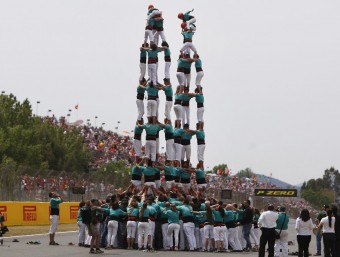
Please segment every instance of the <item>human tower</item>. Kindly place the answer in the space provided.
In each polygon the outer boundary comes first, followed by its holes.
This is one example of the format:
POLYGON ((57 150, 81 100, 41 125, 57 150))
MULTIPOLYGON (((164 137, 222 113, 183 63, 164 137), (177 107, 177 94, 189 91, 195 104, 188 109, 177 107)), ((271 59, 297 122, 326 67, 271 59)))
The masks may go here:
POLYGON ((164 171, 165 182, 168 189, 175 187, 181 188, 186 194, 193 190, 192 184, 196 184, 199 191, 204 192, 206 187, 204 167, 205 138, 203 117, 204 109, 204 98, 201 83, 204 74, 201 61, 193 41, 193 37, 196 31, 196 19, 192 14, 193 10, 183 13, 179 13, 178 17, 181 21, 181 33, 183 37, 183 45, 180 50, 177 62, 177 74, 178 85, 174 91, 170 78, 171 54, 164 30, 164 19, 162 11, 149 4, 147 14, 144 42, 140 48, 140 74, 136 100, 138 115, 134 132, 134 138, 135 164, 132 169, 132 184, 139 189, 143 188, 142 178, 144 174, 144 185, 150 187, 150 194, 153 188, 159 188, 161 184, 161 171, 164 171), (159 131, 164 131, 166 143, 166 157, 165 164, 158 162, 159 154, 159 131), (193 97, 197 104, 197 121, 195 130, 190 129, 190 101, 193 97), (191 140, 194 135, 197 140, 197 155, 198 163, 194 169, 191 163, 191 140), (160 123, 159 107, 160 103, 159 96, 160 91, 164 91, 166 100, 165 104, 164 123, 160 123), (162 51, 164 55, 164 75, 163 84, 159 83, 158 68, 159 55, 162 51), (196 70, 195 88, 193 93, 190 93, 191 67, 194 63, 196 70), (142 134, 145 130, 145 155, 142 157, 142 134), (174 109, 175 116, 174 125, 171 116, 172 109, 174 109), (146 122, 144 122, 145 110, 145 98, 146 100, 146 122), (144 78, 148 70, 148 79, 144 78))

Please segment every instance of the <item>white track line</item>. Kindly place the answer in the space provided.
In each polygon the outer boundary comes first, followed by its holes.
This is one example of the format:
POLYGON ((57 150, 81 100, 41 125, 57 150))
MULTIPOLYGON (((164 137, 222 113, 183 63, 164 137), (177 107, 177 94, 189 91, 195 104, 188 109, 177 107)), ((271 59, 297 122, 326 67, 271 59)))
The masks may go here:
MULTIPOLYGON (((48 235, 50 233, 44 233, 42 234, 38 234, 26 235, 14 236, 6 237, 2 237, 2 239, 6 239, 7 237, 7 239, 14 238, 29 237, 38 236, 48 235)), ((78 232, 80 231, 67 231, 63 232, 56 232, 56 234, 65 234, 78 232)))

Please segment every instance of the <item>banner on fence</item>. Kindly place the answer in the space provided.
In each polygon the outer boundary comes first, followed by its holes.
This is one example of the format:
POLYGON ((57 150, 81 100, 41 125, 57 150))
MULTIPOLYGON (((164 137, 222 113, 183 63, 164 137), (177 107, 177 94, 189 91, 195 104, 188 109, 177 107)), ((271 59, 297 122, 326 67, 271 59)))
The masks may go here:
POLYGON ((295 189, 255 189, 254 192, 254 196, 271 197, 297 197, 297 190, 295 189))
MULTIPOLYGON (((0 212, 4 215, 5 219, 5 223, 7 226, 20 225, 45 225, 50 224, 50 219, 49 221, 50 213, 49 202, 0 202, 0 212)), ((79 202, 65 202, 60 205, 60 209, 59 224, 65 224, 76 223, 78 212, 79 206, 79 202)))

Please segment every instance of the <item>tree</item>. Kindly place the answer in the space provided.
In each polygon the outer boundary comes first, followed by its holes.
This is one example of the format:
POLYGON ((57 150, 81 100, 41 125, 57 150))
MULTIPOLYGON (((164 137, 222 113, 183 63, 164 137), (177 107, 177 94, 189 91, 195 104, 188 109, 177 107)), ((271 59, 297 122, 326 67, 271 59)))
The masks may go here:
POLYGON ((253 178, 254 174, 255 175, 251 169, 249 168, 245 168, 247 169, 241 170, 238 172, 237 172, 236 176, 239 178, 245 177, 249 178, 253 178))

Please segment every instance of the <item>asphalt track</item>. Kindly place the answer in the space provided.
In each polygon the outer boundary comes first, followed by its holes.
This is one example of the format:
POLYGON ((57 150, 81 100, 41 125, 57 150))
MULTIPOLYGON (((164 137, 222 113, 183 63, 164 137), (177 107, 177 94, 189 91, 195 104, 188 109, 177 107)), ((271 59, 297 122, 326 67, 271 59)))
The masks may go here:
MULTIPOLYGON (((4 243, 2 246, 0 244, 0 257, 17 257, 21 256, 44 257, 52 257, 69 256, 76 257, 91 256, 95 254, 89 254, 89 248, 85 248, 77 246, 77 232, 72 232, 61 232, 56 234, 56 241, 61 245, 57 246, 52 246, 48 245, 48 234, 44 234, 25 236, 7 237, 3 237, 4 243), (26 244, 31 241, 40 241, 41 244, 26 244), (19 240, 19 242, 12 242, 14 238, 19 240), (72 242, 75 245, 68 245, 72 242)), ((109 256, 141 257, 147 256, 164 257, 177 257, 194 256, 201 257, 209 255, 214 256, 218 255, 219 256, 224 255, 232 257, 245 256, 253 257, 258 256, 258 252, 236 253, 215 253, 193 252, 187 252, 181 251, 177 252, 169 251, 144 252, 136 250, 127 250, 115 249, 113 250, 104 250, 104 253, 96 255, 109 256)), ((290 220, 289 225, 289 240, 294 242, 294 245, 289 246, 289 253, 297 252, 296 233, 294 229, 295 220, 290 220)), ((316 251, 315 237, 313 234, 310 246, 310 253, 314 254, 316 251)))

